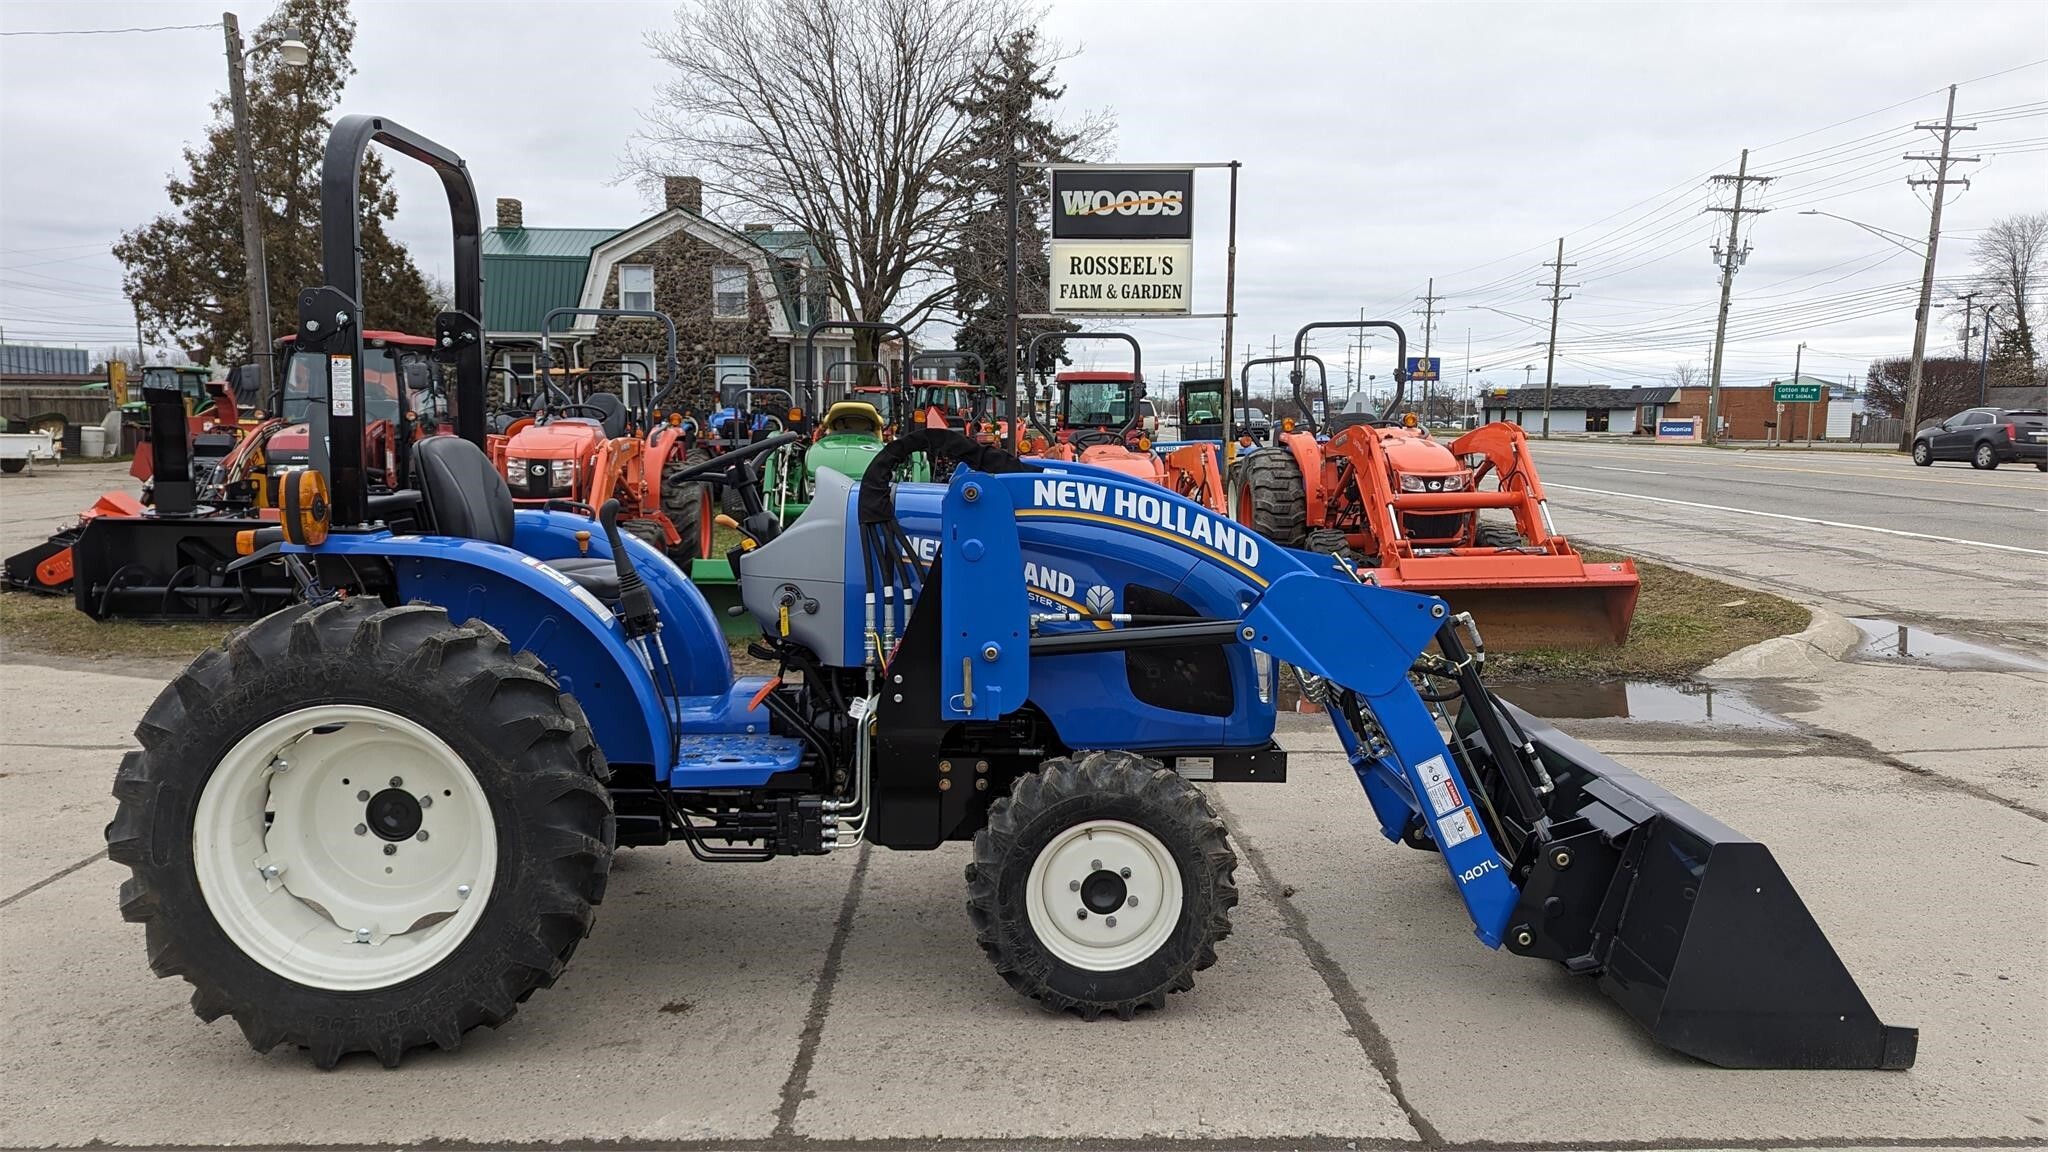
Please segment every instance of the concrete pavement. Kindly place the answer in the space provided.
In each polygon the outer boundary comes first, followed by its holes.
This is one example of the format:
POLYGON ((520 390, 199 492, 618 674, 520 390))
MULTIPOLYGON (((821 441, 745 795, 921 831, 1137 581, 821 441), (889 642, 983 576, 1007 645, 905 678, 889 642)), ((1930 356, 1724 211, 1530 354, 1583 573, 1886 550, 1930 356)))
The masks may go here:
POLYGON ((1907 1073, 1763 1073, 1718 1071, 1656 1048, 1585 980, 1478 945, 1435 858, 1382 842, 1328 729, 1313 717, 1283 717, 1293 780, 1214 789, 1242 859, 1235 931, 1195 990, 1130 1023, 1051 1017, 1007 990, 974 946, 963 909, 963 847, 738 866, 702 866, 679 851, 624 851, 596 929, 558 986, 537 995, 504 1030, 473 1034, 457 1054, 416 1053, 395 1073, 364 1057, 322 1075, 298 1052, 253 1055, 229 1021, 201 1025, 186 1007, 189 988, 148 975, 140 929, 120 922, 114 896, 125 871, 100 855, 110 774, 157 681, 14 658, 7 667, 0 862, 0 1145, 260 1143, 355 1146, 432 1140, 795 1148, 865 1140, 1041 1146, 1053 1141, 1387 1147, 1776 1147, 1818 1143, 2023 1144, 2048 1139, 2048 834, 2037 754, 1986 751, 1990 715, 2016 717, 2048 687, 2048 675, 1847 664, 1801 681, 1746 685, 1797 724, 1779 729, 1572 720, 1570 729, 1770 846, 1886 1021, 1922 1028, 1919 1064, 1907 1073))
POLYGON ((1686 566, 1853 616, 1881 617, 2036 650, 2048 629, 2048 477, 2026 465, 1979 473, 1962 464, 1917 468, 1903 457, 1782 450, 1731 451, 1672 445, 1621 445, 1555 439, 1532 446, 1559 530, 1576 539, 1686 566))

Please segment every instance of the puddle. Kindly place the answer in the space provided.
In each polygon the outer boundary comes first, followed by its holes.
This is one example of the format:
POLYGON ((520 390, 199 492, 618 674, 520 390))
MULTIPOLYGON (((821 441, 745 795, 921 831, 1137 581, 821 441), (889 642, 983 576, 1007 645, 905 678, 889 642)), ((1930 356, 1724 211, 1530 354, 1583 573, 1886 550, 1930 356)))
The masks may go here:
POLYGON ((1646 723, 1704 724, 1753 729, 1792 729, 1795 724, 1764 709, 1741 693, 1693 682, 1678 684, 1616 680, 1612 681, 1563 680, 1523 681, 1492 686, 1494 692, 1539 717, 1550 720, 1569 719, 1617 718, 1646 723))
POLYGON ((2015 669, 2048 673, 2048 661, 1957 639, 1889 620, 1874 618, 1851 618, 1865 638, 1851 656, 1888 661, 1902 661, 1950 669, 2004 671, 2015 669))

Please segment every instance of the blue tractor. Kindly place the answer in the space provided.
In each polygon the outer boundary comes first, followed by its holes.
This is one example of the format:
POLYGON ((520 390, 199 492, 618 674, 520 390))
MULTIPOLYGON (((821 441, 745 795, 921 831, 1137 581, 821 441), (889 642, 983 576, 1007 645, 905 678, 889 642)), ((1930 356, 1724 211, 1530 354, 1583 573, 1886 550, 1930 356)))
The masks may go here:
POLYGON ((1023 460, 945 429, 913 431, 887 445, 857 481, 826 471, 807 511, 786 528, 763 507, 757 464, 795 434, 746 443, 685 471, 738 493, 745 510, 734 570, 780 677, 735 676, 718 621, 675 565, 615 522, 514 504, 484 453, 477 200, 459 157, 387 119, 348 116, 333 129, 322 171, 326 284, 300 295, 298 338, 329 364, 328 469, 294 474, 278 526, 251 532, 241 563, 281 569, 298 600, 200 656, 155 700, 118 772, 108 853, 132 872, 121 889, 124 916, 145 925, 153 970, 190 981, 200 1018, 234 1017, 253 1047, 304 1046, 321 1067, 363 1051, 393 1066, 413 1047, 452 1048, 553 982, 589 930, 617 849, 681 842, 703 862, 763 862, 875 846, 912 851, 972 840, 964 897, 968 923, 1002 980, 1054 1009, 1128 1019, 1192 985, 1230 931, 1236 857, 1204 787, 1285 785, 1289 754, 1273 740, 1283 664, 1326 709, 1381 832, 1446 868, 1483 944, 1557 962, 1597 982, 1665 1044, 1725 1066, 1902 1068, 1913 1061, 1916 1032, 1881 1023, 1766 849, 1490 694, 1479 679, 1476 629, 1434 598, 1367 586, 1336 558, 1282 548, 1172 493, 1101 468, 1023 460), (456 363, 456 435, 420 442, 415 487, 372 497, 364 481, 357 173, 373 139, 438 169, 456 221, 456 310, 439 317, 435 342, 456 363), (890 482, 921 451, 957 464, 946 485, 890 482))

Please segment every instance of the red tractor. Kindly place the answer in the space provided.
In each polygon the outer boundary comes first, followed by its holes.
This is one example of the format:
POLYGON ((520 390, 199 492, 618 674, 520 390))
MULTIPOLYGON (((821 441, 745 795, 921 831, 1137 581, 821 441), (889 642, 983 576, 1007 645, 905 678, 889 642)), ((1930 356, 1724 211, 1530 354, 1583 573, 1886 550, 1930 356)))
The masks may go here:
MULTIPOLYGON (((1025 364, 1036 364, 1038 344, 1045 339, 1109 339, 1129 343, 1134 357, 1131 370, 1061 372, 1053 378, 1059 392, 1055 430, 1038 429, 1031 446, 1034 453, 1051 459, 1073 461, 1106 468, 1163 486, 1221 513, 1228 505, 1216 444, 1185 444, 1163 454, 1154 452, 1147 421, 1141 351, 1135 339, 1124 333, 1050 332, 1035 334, 1027 346, 1025 364)), ((1050 388, 1043 393, 1049 411, 1053 411, 1050 388)))

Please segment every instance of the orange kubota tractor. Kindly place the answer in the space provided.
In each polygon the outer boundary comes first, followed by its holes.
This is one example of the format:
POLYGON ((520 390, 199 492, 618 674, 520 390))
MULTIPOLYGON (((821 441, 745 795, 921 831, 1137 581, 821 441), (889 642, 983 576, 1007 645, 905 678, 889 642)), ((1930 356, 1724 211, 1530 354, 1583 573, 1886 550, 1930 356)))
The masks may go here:
POLYGON ((544 317, 536 410, 487 438, 487 453, 506 481, 515 506, 563 508, 592 516, 611 498, 620 501, 619 526, 684 564, 708 553, 712 519, 701 485, 667 485, 666 474, 683 466, 689 438, 681 422, 653 422, 649 413, 677 387, 677 336, 673 321, 663 313, 643 310, 555 308, 544 317), (645 380, 622 379, 625 398, 606 391, 584 392, 592 372, 577 377, 574 394, 559 383, 552 367, 550 333, 556 318, 572 315, 650 319, 660 322, 666 330, 666 373, 662 397, 651 397, 645 380))
MULTIPOLYGON (((1035 428, 1028 448, 1036 456, 1103 467, 1166 487, 1219 513, 1226 513, 1227 503, 1217 444, 1185 444, 1162 454, 1154 451, 1150 436, 1157 428, 1145 428, 1142 403, 1145 393, 1140 346, 1126 333, 1040 332, 1030 338, 1023 364, 1036 365, 1041 340, 1116 340, 1130 344, 1134 361, 1131 370, 1062 372, 1053 377, 1060 393, 1054 429, 1035 428)), ((1044 392, 1049 411, 1052 406, 1051 389, 1044 392)))
POLYGON ((1279 431, 1272 445, 1247 452, 1233 465, 1234 516, 1279 544, 1348 555, 1373 583, 1445 597, 1457 610, 1473 612, 1494 651, 1615 646, 1626 641, 1640 588, 1633 562, 1588 563, 1556 529, 1522 429, 1506 423, 1486 424, 1444 444, 1410 418, 1393 420, 1405 384, 1406 334, 1392 321, 1347 321, 1306 325, 1297 333, 1291 380, 1303 427, 1279 431), (1393 398, 1382 412, 1322 437, 1301 393, 1307 334, 1322 328, 1386 328, 1395 333, 1398 357, 1393 398))

